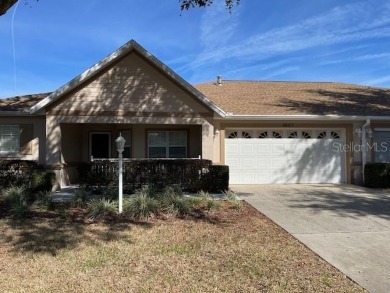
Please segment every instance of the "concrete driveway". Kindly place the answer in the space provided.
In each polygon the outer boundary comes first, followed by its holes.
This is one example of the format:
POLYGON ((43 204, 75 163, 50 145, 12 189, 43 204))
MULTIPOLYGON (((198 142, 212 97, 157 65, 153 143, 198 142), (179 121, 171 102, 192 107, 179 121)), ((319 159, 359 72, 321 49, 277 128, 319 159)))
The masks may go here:
POLYGON ((291 234, 324 259, 362 286, 371 292, 390 292, 390 194, 357 186, 344 184, 297 184, 293 185, 235 185, 231 187, 238 195, 291 234))

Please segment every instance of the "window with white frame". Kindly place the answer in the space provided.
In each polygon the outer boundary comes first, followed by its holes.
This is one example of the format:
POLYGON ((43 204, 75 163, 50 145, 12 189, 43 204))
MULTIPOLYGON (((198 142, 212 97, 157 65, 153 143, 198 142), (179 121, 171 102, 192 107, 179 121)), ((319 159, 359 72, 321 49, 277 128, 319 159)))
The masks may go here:
POLYGON ((187 131, 148 131, 148 158, 187 158, 187 131))
POLYGON ((0 125, 0 153, 19 153, 20 149, 20 126, 16 125, 0 125))

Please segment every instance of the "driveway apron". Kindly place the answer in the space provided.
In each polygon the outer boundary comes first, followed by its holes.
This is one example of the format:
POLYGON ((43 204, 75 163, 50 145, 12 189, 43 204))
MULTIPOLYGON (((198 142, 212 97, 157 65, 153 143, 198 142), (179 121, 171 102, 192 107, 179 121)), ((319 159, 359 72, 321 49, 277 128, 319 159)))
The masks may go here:
POLYGON ((235 185, 231 187, 239 196, 288 232, 316 253, 370 292, 390 292, 390 194, 383 192, 352 185, 342 184, 290 184, 286 185, 235 185))

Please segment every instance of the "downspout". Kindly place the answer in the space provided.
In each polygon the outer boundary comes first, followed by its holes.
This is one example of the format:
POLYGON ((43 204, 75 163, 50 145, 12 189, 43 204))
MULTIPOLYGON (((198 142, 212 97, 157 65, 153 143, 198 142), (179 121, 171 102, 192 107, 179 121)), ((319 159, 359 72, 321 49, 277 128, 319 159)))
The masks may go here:
POLYGON ((363 185, 365 181, 364 169, 366 164, 367 158, 367 144, 366 129, 369 125, 370 127, 370 119, 366 119, 366 123, 362 126, 362 169, 363 185))

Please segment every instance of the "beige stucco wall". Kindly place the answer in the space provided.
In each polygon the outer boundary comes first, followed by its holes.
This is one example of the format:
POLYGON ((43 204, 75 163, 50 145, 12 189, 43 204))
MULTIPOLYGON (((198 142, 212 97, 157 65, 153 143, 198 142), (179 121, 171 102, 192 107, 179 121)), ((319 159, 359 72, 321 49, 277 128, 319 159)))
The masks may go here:
POLYGON ((52 108, 52 112, 61 111, 61 114, 71 114, 73 110, 86 115, 94 115, 105 111, 143 113, 160 113, 166 115, 173 116, 177 114, 201 113, 211 115, 211 110, 203 105, 159 70, 154 67, 136 53, 132 52, 120 60, 107 71, 98 75, 91 81, 84 84, 63 98, 52 108))
POLYGON ((0 155, 1 158, 33 160, 37 161, 40 164, 45 164, 45 149, 46 145, 45 124, 45 117, 27 117, 0 117, 0 125, 21 125, 21 150, 20 154, 12 156, 8 155, 0 155))

